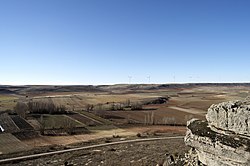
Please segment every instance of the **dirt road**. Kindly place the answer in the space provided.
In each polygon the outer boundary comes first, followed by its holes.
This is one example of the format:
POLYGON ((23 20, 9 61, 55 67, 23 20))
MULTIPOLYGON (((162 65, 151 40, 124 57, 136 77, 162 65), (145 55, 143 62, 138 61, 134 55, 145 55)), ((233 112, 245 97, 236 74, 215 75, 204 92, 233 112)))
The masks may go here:
POLYGON ((121 144, 131 143, 140 142, 145 142, 152 141, 163 140, 178 139, 182 139, 185 137, 183 136, 177 136, 173 137, 169 137, 153 138, 138 139, 132 140, 119 141, 115 142, 107 143, 100 144, 87 146, 62 150, 50 152, 37 154, 24 156, 11 158, 4 159, 0 160, 0 164, 5 164, 11 162, 15 162, 23 160, 28 160, 41 157, 52 155, 65 153, 70 152, 72 152, 80 150, 84 150, 88 149, 101 147, 108 146, 116 145, 121 144))

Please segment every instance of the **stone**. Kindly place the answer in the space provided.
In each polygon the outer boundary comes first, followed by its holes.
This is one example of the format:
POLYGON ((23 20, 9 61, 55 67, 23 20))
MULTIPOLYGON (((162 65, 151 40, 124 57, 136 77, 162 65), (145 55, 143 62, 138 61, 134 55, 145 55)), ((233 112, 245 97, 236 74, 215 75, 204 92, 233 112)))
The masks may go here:
POLYGON ((198 155, 199 161, 205 165, 218 166, 223 165, 221 166, 232 165, 244 165, 246 166, 250 165, 250 140, 244 137, 233 135, 226 135, 219 133, 217 133, 211 129, 206 121, 194 120, 187 126, 188 128, 185 138, 186 145, 193 147, 198 155))
POLYGON ((248 136, 250 136, 250 102, 248 101, 232 101, 228 102, 224 102, 216 105, 212 105, 208 110, 206 117, 207 120, 212 129, 213 129, 219 132, 219 130, 231 132, 248 136))
POLYGON ((204 165, 211 166, 250 166, 250 130, 249 126, 250 118, 250 101, 232 101, 230 102, 226 102, 211 106, 208 110, 206 117, 207 121, 203 121, 195 119, 188 121, 187 126, 187 132, 184 140, 186 144, 193 148, 186 156, 186 160, 185 165, 192 166, 204 165))

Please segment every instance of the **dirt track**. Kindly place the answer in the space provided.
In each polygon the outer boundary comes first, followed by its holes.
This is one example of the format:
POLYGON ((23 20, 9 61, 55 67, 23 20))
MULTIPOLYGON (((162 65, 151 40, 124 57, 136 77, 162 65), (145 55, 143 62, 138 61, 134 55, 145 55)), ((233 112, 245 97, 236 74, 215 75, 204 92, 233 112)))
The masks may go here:
POLYGON ((179 111, 187 112, 185 113, 198 114, 203 115, 206 113, 204 111, 192 108, 193 109, 187 109, 173 106, 170 106, 172 107, 168 107, 179 111))
POLYGON ((149 138, 143 139, 129 140, 107 143, 82 147, 63 150, 45 153, 25 156, 7 159, 0 160, 0 164, 9 164, 14 162, 14 165, 60 165, 67 162, 77 165, 97 165, 98 163, 102 165, 116 165, 115 162, 119 162, 119 165, 155 165, 165 159, 165 153, 174 154, 178 151, 183 150, 182 154, 187 149, 183 143, 183 136, 177 136, 175 137, 149 138), (151 159, 155 155, 159 155, 157 158, 151 159), (136 152, 140 150, 140 153, 136 152), (90 156, 86 158, 89 154, 90 156), (157 153, 153 152, 157 151, 157 153), (103 154, 103 156, 99 155, 103 154), (116 158, 116 160, 112 159, 116 158))

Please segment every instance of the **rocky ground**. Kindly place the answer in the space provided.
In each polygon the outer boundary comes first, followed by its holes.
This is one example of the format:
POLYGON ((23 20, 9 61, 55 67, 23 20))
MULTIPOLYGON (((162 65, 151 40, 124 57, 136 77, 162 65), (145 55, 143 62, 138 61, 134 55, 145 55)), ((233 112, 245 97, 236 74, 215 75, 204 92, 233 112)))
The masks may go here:
MULTIPOLYGON (((59 155, 54 155, 35 159, 31 160, 22 161, 17 163, 11 163, 11 165, 25 166, 30 165, 81 165, 96 166, 100 165, 117 166, 115 165, 124 166, 129 166, 127 165, 136 166, 151 166, 162 165, 165 160, 171 155, 174 157, 180 156, 184 156, 184 153, 188 151, 189 147, 185 146, 183 139, 175 139, 171 140, 162 140, 146 142, 130 143, 115 145, 104 147, 95 148, 88 150, 82 150, 74 152, 61 154, 59 155)), ((9 165, 9 163, 5 165, 9 165)))

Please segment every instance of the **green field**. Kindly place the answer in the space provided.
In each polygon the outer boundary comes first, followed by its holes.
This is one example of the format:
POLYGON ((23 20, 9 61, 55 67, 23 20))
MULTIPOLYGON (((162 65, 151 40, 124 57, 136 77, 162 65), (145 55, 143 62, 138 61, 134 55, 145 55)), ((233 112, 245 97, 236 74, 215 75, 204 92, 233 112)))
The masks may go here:
POLYGON ((40 117, 35 118, 40 122, 40 124, 44 125, 45 129, 54 129, 63 128, 68 126, 79 127, 84 127, 85 125, 81 123, 80 122, 70 118, 68 116, 64 115, 43 115, 42 118, 40 117))
POLYGON ((13 96, 7 95, 0 95, 0 101, 5 101, 14 100, 18 98, 13 96))
POLYGON ((14 96, 6 95, 0 95, 0 111, 4 111, 8 109, 13 109, 16 104, 16 100, 18 100, 18 98, 14 96))

